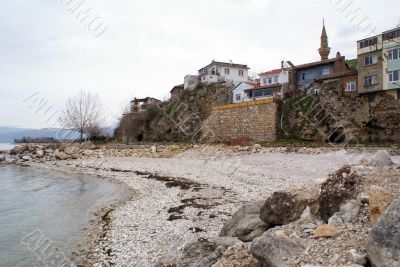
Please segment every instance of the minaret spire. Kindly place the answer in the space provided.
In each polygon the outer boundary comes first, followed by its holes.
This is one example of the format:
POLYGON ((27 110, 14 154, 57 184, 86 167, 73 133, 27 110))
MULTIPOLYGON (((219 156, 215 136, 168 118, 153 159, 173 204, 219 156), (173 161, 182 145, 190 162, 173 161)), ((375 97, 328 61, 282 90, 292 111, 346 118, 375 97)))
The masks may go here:
POLYGON ((324 17, 323 19, 323 25, 321 37, 321 42, 320 47, 318 50, 321 57, 321 60, 327 60, 329 56, 330 52, 330 48, 331 49, 328 44, 328 35, 327 35, 324 21, 324 17))

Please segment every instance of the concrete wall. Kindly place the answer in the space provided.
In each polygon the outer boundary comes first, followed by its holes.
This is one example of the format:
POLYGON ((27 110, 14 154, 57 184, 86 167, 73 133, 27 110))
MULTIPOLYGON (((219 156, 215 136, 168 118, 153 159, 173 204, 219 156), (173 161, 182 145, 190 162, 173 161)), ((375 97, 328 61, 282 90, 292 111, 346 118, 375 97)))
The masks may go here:
POLYGON ((210 135, 210 131, 213 137, 223 140, 231 140, 236 138, 245 137, 253 139, 255 141, 273 141, 277 139, 277 106, 272 99, 266 99, 264 100, 219 106, 214 107, 212 113, 204 123, 203 126, 203 133, 210 135))

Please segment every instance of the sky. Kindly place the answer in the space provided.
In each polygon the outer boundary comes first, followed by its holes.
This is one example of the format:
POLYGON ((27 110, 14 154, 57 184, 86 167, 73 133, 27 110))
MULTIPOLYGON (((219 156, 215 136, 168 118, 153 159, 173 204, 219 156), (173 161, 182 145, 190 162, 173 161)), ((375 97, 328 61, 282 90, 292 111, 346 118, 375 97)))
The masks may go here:
POLYGON ((1 0, 0 13, 0 126, 35 128, 58 127, 57 118, 67 99, 82 90, 98 94, 105 108, 106 125, 115 124, 125 105, 132 99, 150 96, 163 100, 167 99, 173 86, 182 83, 185 75, 196 74, 197 70, 214 60, 247 64, 253 73, 279 68, 281 60, 291 60, 295 65, 319 60, 318 52, 323 18, 327 29, 332 58, 338 50, 348 59, 356 57, 356 41, 393 28, 400 24, 400 17, 397 9, 390 7, 397 6, 398 0, 203 0, 148 0, 144 1, 130 0, 1 0))

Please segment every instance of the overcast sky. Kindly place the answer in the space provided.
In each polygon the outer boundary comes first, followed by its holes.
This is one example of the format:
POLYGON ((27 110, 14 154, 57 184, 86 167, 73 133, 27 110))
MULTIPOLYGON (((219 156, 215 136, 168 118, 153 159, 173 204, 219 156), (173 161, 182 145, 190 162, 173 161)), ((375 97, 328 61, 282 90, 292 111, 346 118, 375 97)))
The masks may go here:
POLYGON ((193 74, 212 60, 227 61, 232 60, 236 63, 246 64, 256 73, 279 67, 282 59, 291 60, 295 65, 319 60, 318 46, 324 16, 333 58, 338 50, 347 58, 354 58, 356 54, 356 41, 374 32, 379 33, 399 25, 398 0, 200 0, 117 0, 2 0, 0 11, 0 126, 10 126, 39 128, 56 126, 57 110, 62 107, 66 100, 81 90, 97 93, 105 104, 108 123, 114 123, 122 105, 132 98, 150 96, 162 99, 166 97, 173 86, 182 83, 185 74, 193 74), (87 20, 82 22, 77 18, 78 12, 89 9, 87 20), (38 103, 41 98, 44 107, 36 113, 38 103))

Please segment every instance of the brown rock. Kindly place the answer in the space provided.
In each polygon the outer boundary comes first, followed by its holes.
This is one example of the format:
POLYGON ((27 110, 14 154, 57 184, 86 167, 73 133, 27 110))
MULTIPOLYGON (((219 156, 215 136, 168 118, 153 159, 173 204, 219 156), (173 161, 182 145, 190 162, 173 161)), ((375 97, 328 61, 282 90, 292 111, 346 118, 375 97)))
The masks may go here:
POLYGON ((61 160, 66 160, 68 157, 65 153, 61 152, 55 152, 54 155, 56 159, 61 160))
POLYGON ((331 225, 322 225, 318 226, 314 233, 314 238, 327 237, 334 237, 338 235, 339 235, 340 232, 337 229, 337 228, 331 225))
POLYGON ((312 211, 316 202, 318 191, 318 189, 310 187, 306 189, 277 192, 273 193, 265 202, 260 211, 260 218, 269 226, 284 225, 295 221, 301 218, 304 211, 307 207, 311 207, 312 211))
POLYGON ((391 203, 393 200, 393 196, 383 188, 376 186, 371 186, 369 193, 370 197, 370 201, 369 205, 371 216, 370 215, 371 224, 374 225, 382 214, 384 213, 387 208, 391 203))
POLYGON ((339 211, 341 206, 347 201, 356 198, 358 194, 358 186, 362 180, 362 177, 355 172, 349 165, 344 165, 341 169, 329 175, 327 181, 322 184, 320 194, 319 192, 318 201, 319 206, 318 209, 318 213, 321 218, 322 219, 327 222, 330 217, 335 213, 339 211))

